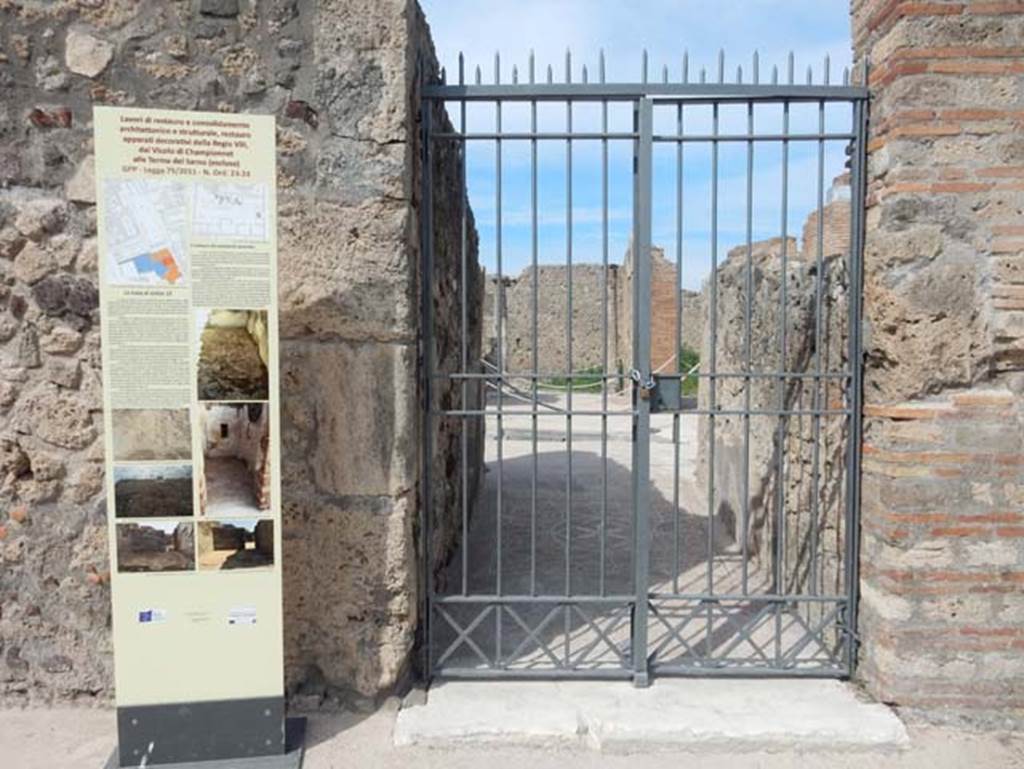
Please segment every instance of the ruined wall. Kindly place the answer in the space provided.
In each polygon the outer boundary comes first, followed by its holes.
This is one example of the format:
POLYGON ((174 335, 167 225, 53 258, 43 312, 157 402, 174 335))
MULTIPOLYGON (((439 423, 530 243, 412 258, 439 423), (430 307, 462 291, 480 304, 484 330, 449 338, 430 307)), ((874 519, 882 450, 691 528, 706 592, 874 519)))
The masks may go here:
MULTIPOLYGON (((748 419, 733 412, 714 417, 714 463, 715 513, 720 523, 740 542, 745 532, 748 554, 759 577, 773 583, 773 566, 781 564, 782 583, 777 589, 792 593, 834 594, 842 592, 847 422, 842 415, 824 415, 818 420, 809 411, 844 408, 843 383, 837 379, 814 380, 814 372, 835 373, 847 370, 848 293, 847 254, 849 220, 847 200, 842 208, 824 209, 826 234, 832 223, 836 238, 831 243, 827 237, 822 255, 820 332, 816 312, 818 285, 817 251, 788 238, 784 279, 781 237, 753 244, 750 263, 750 328, 745 327, 745 305, 748 299, 747 246, 732 248, 716 272, 716 327, 713 335, 709 316, 705 316, 701 373, 709 372, 714 345, 715 407, 726 412, 758 411, 748 419), (846 237, 842 237, 835 222, 846 223, 846 237), (785 324, 782 320, 783 278, 785 282, 785 324), (752 378, 746 381, 748 348, 752 378), (770 376, 782 371, 800 376, 770 376)), ((711 468, 712 445, 709 417, 699 421, 697 480, 705 488, 711 468)), ((710 408, 711 380, 700 379, 698 407, 710 408)), ((702 293, 709 308, 711 285, 707 283, 702 293)), ((807 221, 817 221, 817 211, 807 221)))
MULTIPOLYGON (((609 265, 607 283, 607 320, 605 320, 605 270, 600 264, 579 264, 573 266, 571 276, 572 300, 572 366, 576 371, 601 367, 604 351, 602 329, 607 322, 609 364, 613 369, 620 354, 616 336, 615 303, 618 268, 613 265, 609 265)), ((569 364, 566 341, 569 287, 569 272, 564 265, 540 265, 538 269, 536 310, 537 314, 537 370, 549 374, 567 372, 569 364)), ((517 277, 504 279, 502 330, 506 368, 513 372, 533 371, 534 298, 533 267, 528 267, 517 277)), ((487 281, 489 314, 487 332, 496 339, 498 331, 496 314, 498 306, 497 277, 493 276, 487 281)))
MULTIPOLYGON (((42 3, 0 2, 0 417, 2 608, 0 615, 0 695, 6 698, 108 698, 111 693, 108 572, 102 468, 91 106, 107 104, 274 114, 278 122, 285 648, 288 689, 303 704, 371 697, 393 685, 406 671, 418 618, 415 524, 420 506, 417 397, 418 179, 413 171, 417 156, 417 60, 434 67, 426 24, 411 0, 228 1, 42 3)), ((455 484, 442 465, 437 489, 455 484)))
POLYGON ((892 0, 854 0, 852 23, 856 57, 870 56, 872 101, 865 261, 866 376, 862 522, 861 650, 859 674, 875 695, 906 707, 971 714, 974 719, 1006 724, 1024 715, 1024 460, 1024 228, 1024 141, 1022 137, 1024 6, 1015 2, 955 2, 903 3, 892 0))
MULTIPOLYGON (((604 354, 604 331, 607 327, 608 368, 612 373, 620 369, 628 371, 632 364, 632 259, 628 251, 621 265, 609 264, 606 289, 604 268, 601 264, 581 263, 572 267, 573 333, 572 350, 573 368, 577 371, 601 367, 604 354)), ((568 269, 560 265, 539 266, 537 310, 538 368, 544 373, 564 372, 568 364, 566 350, 566 323, 568 311, 568 269)), ((654 247, 652 252, 651 319, 652 343, 652 365, 665 372, 675 371, 677 365, 675 349, 677 313, 677 284, 675 264, 667 260, 662 249, 654 247)), ((504 277, 503 349, 508 370, 518 372, 533 370, 533 271, 528 267, 518 277, 504 277)), ((703 300, 700 293, 682 290, 681 320, 683 345, 695 351, 700 349, 703 327, 703 300)), ((485 349, 493 356, 497 356, 497 276, 490 276, 486 283, 485 314, 485 349)))
MULTIPOLYGON (((651 289, 650 293, 651 333, 651 367, 666 374, 677 370, 676 333, 677 320, 681 325, 681 343, 692 351, 699 351, 702 345, 705 311, 702 294, 685 290, 681 292, 682 305, 677 306, 677 292, 679 284, 675 262, 665 258, 664 248, 651 246, 651 289), (677 319, 677 310, 681 311, 681 316, 677 319)), ((619 324, 618 335, 621 345, 621 357, 627 370, 632 364, 633 294, 632 284, 634 267, 631 246, 625 254, 619 276, 617 295, 619 306, 617 316, 619 324)))

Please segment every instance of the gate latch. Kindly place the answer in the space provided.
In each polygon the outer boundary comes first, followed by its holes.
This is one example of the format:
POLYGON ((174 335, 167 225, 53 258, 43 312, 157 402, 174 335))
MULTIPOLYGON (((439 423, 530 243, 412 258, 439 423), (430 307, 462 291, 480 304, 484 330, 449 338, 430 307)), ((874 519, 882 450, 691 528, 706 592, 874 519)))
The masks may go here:
POLYGON ((637 369, 632 369, 630 375, 637 388, 639 397, 650 402, 650 413, 673 412, 678 412, 686 408, 694 408, 695 403, 686 404, 682 395, 682 382, 678 376, 660 376, 654 373, 645 379, 637 369))
POLYGON ((642 373, 638 369, 634 368, 630 372, 630 377, 637 387, 640 398, 645 400, 649 399, 657 387, 657 383, 654 376, 650 375, 645 379, 642 373))

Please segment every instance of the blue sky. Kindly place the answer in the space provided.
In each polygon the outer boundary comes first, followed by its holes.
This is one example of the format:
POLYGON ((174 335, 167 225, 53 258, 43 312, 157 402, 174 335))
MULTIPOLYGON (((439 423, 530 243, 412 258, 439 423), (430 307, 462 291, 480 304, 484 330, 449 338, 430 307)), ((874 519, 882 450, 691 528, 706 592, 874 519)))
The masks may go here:
MULTIPOLYGON (((459 50, 465 53, 468 80, 479 64, 485 83, 493 81, 495 52, 500 51, 503 82, 510 82, 513 63, 524 79, 530 48, 535 52, 539 78, 551 64, 558 80, 564 77, 566 48, 573 52, 573 80, 579 80, 584 63, 594 80, 599 50, 604 49, 608 81, 638 81, 642 49, 649 51, 649 78, 660 80, 665 65, 672 80, 680 78, 684 50, 688 53, 691 80, 706 66, 709 79, 716 76, 718 49, 726 50, 726 80, 734 79, 739 64, 750 78, 751 54, 758 50, 762 80, 769 77, 773 63, 784 73, 788 51, 795 52, 797 79, 803 82, 809 64, 820 83, 824 56, 830 56, 832 82, 838 82, 850 59, 848 0, 739 0, 724 2, 686 0, 634 2, 604 0, 421 0, 442 63, 454 82, 459 50)), ((676 225, 677 159, 675 144, 655 145, 653 196, 653 239, 673 260, 681 249, 684 287, 698 288, 712 263, 710 146, 687 144, 683 154, 683 223, 681 239, 676 225)), ((505 141, 502 148, 502 266, 505 273, 516 274, 531 262, 530 143, 505 141)), ((598 262, 602 259, 601 144, 574 140, 572 148, 572 253, 574 262, 598 262)), ((564 140, 538 143, 538 246, 540 263, 565 263, 567 247, 566 146, 564 140)), ((718 260, 746 239, 746 143, 722 144, 718 160, 718 260)), ((481 239, 481 261, 491 273, 497 268, 495 143, 471 142, 467 160, 470 197, 481 239)), ((780 235, 781 149, 775 143, 756 146, 753 156, 753 239, 780 235)), ((620 263, 631 231, 631 147, 628 141, 609 142, 609 261, 620 263)), ((818 143, 790 144, 788 233, 799 235, 805 217, 817 204, 818 143)), ((467 110, 467 131, 494 131, 494 105, 471 105, 467 110)), ((781 107, 760 104, 754 115, 756 132, 781 130, 781 107)), ((746 131, 746 106, 731 106, 719 112, 721 133, 746 131)), ((827 142, 823 151, 826 183, 843 170, 843 142, 827 142)), ((529 105, 504 106, 501 119, 504 131, 529 128, 529 105)), ((791 112, 791 131, 817 130, 818 105, 802 105, 791 112)), ((601 113, 596 105, 575 106, 572 117, 574 130, 597 130, 601 113)), ((542 129, 564 130, 566 106, 550 104, 539 109, 538 122, 542 129)), ((710 108, 690 106, 683 112, 687 133, 710 128, 710 108)), ((825 112, 826 130, 848 130, 849 111, 836 105, 825 112)), ((674 133, 677 116, 674 106, 656 109, 655 132, 674 133)), ((609 112, 610 130, 629 130, 631 116, 625 104, 609 112)), ((453 104, 449 109, 457 126, 460 112, 453 104)))

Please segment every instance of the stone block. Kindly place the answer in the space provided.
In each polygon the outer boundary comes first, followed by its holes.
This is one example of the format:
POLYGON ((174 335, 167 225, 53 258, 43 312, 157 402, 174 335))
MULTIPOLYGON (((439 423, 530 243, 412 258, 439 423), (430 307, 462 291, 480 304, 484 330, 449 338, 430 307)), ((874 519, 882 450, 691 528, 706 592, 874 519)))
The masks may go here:
POLYGON ((89 155, 80 162, 74 174, 65 185, 65 196, 72 202, 95 204, 96 200, 95 169, 95 156, 89 155))
POLYGON ((49 250, 34 242, 29 242, 14 259, 14 274, 17 279, 24 283, 31 285, 36 283, 55 270, 58 266, 56 260, 49 250))
POLYGON ((14 223, 20 233, 33 240, 38 240, 48 234, 53 234, 62 230, 68 219, 68 214, 65 202, 59 199, 48 198, 33 200, 20 207, 14 223))
MULTIPOLYGON (((290 344, 284 351, 282 369, 288 372, 290 385, 285 395, 286 400, 299 399, 303 401, 315 430, 308 459, 316 487, 332 495, 399 495, 412 488, 417 454, 415 418, 416 408, 415 349, 408 345, 336 342, 329 344, 290 344)), ((285 411, 297 413, 286 402, 285 411)))
POLYGON ((369 496, 326 498, 307 487, 286 485, 284 490, 283 541, 286 678, 292 692, 313 676, 324 693, 336 697, 369 696, 392 687, 404 671, 413 641, 417 615, 415 551, 411 535, 414 511, 407 496, 397 499, 369 496))
POLYGON ((65 40, 65 62, 68 69, 77 74, 92 78, 102 73, 110 63, 113 57, 114 49, 113 45, 81 29, 73 28, 68 33, 65 40))
POLYGON ((415 253, 406 240, 413 225, 408 207, 403 203, 375 201, 356 207, 346 207, 322 201, 288 197, 283 199, 279 212, 279 233, 281 332, 283 337, 345 338, 354 340, 411 341, 415 338, 414 325, 417 311, 415 253))
POLYGON ((84 448, 93 442, 97 434, 90 410, 77 393, 59 389, 56 385, 47 382, 39 385, 21 399, 13 418, 19 430, 32 434, 51 445, 76 450, 84 448))

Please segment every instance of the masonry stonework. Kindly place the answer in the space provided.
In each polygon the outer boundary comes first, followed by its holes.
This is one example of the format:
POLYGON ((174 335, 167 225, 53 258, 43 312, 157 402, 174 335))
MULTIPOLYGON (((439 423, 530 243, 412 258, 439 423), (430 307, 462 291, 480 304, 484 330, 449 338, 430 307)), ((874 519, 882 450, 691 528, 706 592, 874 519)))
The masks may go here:
MULTIPOLYGON (((425 21, 412 0, 62 2, 0 1, 0 561, 0 700, 108 701, 112 686, 103 464, 91 107, 96 104, 266 113, 278 118, 284 575, 287 685, 294 702, 312 706, 359 703, 391 690, 412 671, 424 575, 438 576, 456 543, 455 513, 462 508, 459 454, 466 436, 469 496, 480 482, 483 427, 452 418, 434 422, 430 489, 423 486, 421 356, 419 219, 421 211, 418 81, 437 74, 425 21), (423 543, 418 518, 430 493, 435 540, 423 543)), ((1024 717, 1024 138, 1024 6, 1020 2, 852 0, 855 55, 872 59, 864 308, 866 358, 859 679, 880 699, 933 713, 965 713, 983 723, 1024 717)), ((483 357, 492 325, 482 319, 485 288, 471 215, 467 227, 468 348, 459 346, 461 205, 458 155, 450 146, 433 152, 435 277, 427 292, 436 322, 431 353, 440 374, 483 357)), ((516 367, 528 356, 530 274, 505 279, 504 346, 516 367)), ((678 292, 673 266, 656 253, 653 280, 654 366, 676 355, 664 321, 674 316, 678 292)), ((609 329, 615 364, 630 365, 630 259, 613 269, 609 329)), ((558 301, 568 276, 545 266, 541 368, 564 357, 558 301)), ((684 343, 708 355, 700 296, 683 295, 684 343)), ((432 406, 476 408, 483 397, 479 387, 450 383, 434 389, 432 406)), ((741 257, 731 256, 717 276, 723 312, 742 297, 741 257)), ((756 290, 767 302, 778 289, 777 259, 768 248, 758 255, 756 290)), ((808 221, 794 285, 806 296, 817 223, 808 221)), ((576 267, 577 297, 604 291, 600 266, 576 267)), ((787 451, 801 457, 810 447, 805 425, 786 428, 787 451)), ((723 324, 719 366, 740 354, 736 329, 723 324)), ((722 467, 721 499, 737 506, 736 476, 722 467)), ((592 342, 596 316, 574 316, 577 338, 592 342)), ((830 255, 846 223, 828 219, 824 251, 830 255)), ((718 441, 734 450, 740 423, 722 422, 718 441)), ((763 474, 770 457, 769 429, 752 456, 763 474)), ((573 352, 577 368, 597 365, 593 346, 573 352)), ((721 390, 723 404, 746 397, 736 388, 721 390)), ((190 528, 174 535, 180 545, 194 535, 190 528)), ((829 300, 842 318, 842 295, 829 300)), ((801 366, 807 347, 791 352, 801 366)))
MULTIPOLYGON (((423 14, 411 0, 346 0, 209 3, 138 2, 0 2, 0 452, 0 560, 0 697, 11 700, 110 698, 112 687, 107 550, 103 485, 91 107, 96 104, 264 113, 277 116, 280 266, 284 583, 287 687, 294 700, 313 705, 364 700, 391 689, 408 673, 418 620, 417 519, 421 504, 417 367, 419 265, 418 78, 437 74, 423 14)), ((457 225, 438 227, 440 269, 448 271, 457 225)), ((437 199, 448 196, 455 157, 441 154, 437 199)), ((443 465, 435 473, 435 494, 461 486, 443 465)), ((441 425, 436 439, 447 441, 455 426, 441 425)), ((449 329, 438 332, 438 344, 451 346, 449 329)), ((436 301, 448 302, 446 281, 436 301)))
MULTIPOLYGON (((566 372, 569 362, 566 347, 566 329, 569 310, 569 287, 572 293, 572 367, 575 372, 601 370, 607 355, 607 370, 611 373, 628 372, 633 363, 632 342, 632 255, 628 248, 620 264, 601 265, 584 261, 570 268, 560 265, 542 265, 537 268, 536 330, 533 319, 534 307, 533 270, 531 266, 515 277, 503 277, 502 352, 507 370, 514 373, 533 371, 533 338, 537 334, 537 370, 543 374, 566 372)), ((674 351, 677 322, 681 328, 681 345, 695 351, 700 349, 704 323, 703 294, 679 288, 675 263, 667 259, 661 247, 651 249, 652 274, 651 281, 652 366, 661 372, 675 372, 678 358, 674 351)), ((497 336, 498 278, 492 275, 486 282, 485 315, 485 349, 492 358, 498 357, 497 336)))
POLYGON ((1024 715, 1024 419, 1024 140, 1020 131, 1024 114, 1024 5, 1014 2, 853 0, 852 23, 856 58, 870 57, 872 91, 864 305, 866 340, 859 675, 877 697, 906 707, 971 713, 974 720, 1011 721, 1024 715))

